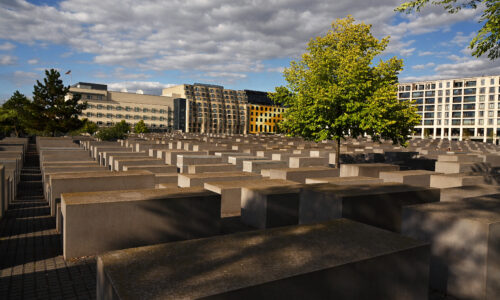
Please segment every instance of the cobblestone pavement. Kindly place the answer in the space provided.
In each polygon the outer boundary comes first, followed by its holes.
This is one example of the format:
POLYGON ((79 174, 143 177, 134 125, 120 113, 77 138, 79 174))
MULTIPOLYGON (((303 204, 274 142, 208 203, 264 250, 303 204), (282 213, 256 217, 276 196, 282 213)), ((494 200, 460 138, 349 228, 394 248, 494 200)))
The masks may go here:
POLYGON ((55 232, 55 217, 51 217, 48 205, 43 196, 39 163, 39 158, 34 144, 30 144, 22 170, 17 199, 10 204, 6 216, 0 222, 0 299, 95 299, 96 279, 96 268, 95 259, 91 259, 67 262, 62 258, 62 244, 61 237, 55 232))

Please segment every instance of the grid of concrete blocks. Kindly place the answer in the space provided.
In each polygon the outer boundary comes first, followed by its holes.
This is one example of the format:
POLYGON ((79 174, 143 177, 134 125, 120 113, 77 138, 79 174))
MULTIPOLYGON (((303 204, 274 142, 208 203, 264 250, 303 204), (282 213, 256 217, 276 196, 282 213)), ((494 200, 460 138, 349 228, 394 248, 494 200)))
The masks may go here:
MULTIPOLYGON (((63 256, 66 261, 87 257, 97 257, 96 295, 98 299, 262 298, 271 299, 426 299, 433 293, 467 299, 500 299, 500 158, 498 146, 481 142, 413 139, 406 148, 364 139, 343 141, 338 152, 334 142, 317 143, 280 136, 209 135, 182 133, 136 135, 116 142, 98 141, 91 137, 51 138, 37 137, 36 142, 42 176, 43 193, 62 239, 63 256), (334 165, 338 154, 341 168, 334 165)), ((2 169, 2 213, 11 200, 25 145, 3 147, 0 143, 2 169)))

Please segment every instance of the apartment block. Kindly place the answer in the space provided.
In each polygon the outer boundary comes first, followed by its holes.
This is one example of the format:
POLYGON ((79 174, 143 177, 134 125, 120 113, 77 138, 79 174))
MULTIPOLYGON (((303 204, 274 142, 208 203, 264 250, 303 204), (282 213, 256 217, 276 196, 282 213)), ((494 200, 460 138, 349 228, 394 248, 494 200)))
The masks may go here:
POLYGON ((131 93, 108 91, 106 85, 80 82, 70 87, 70 94, 66 97, 70 97, 74 94, 80 94, 82 102, 86 101, 88 105, 87 109, 83 111, 81 118, 86 118, 100 126, 110 126, 123 120, 133 126, 142 119, 150 129, 161 131, 180 130, 184 131, 185 123, 185 99, 163 96, 148 95, 135 93, 131 93), (173 113, 177 108, 177 114, 173 113))
POLYGON ((283 119, 283 115, 285 108, 278 106, 269 105, 251 104, 249 106, 250 116, 249 129, 249 133, 253 134, 260 133, 274 133, 278 132, 278 123, 283 119))
POLYGON ((415 82, 398 84, 398 98, 402 101, 414 101, 418 111, 422 118, 422 123, 416 127, 416 136, 456 140, 468 139, 487 142, 496 142, 500 136, 500 75, 484 76, 415 82))

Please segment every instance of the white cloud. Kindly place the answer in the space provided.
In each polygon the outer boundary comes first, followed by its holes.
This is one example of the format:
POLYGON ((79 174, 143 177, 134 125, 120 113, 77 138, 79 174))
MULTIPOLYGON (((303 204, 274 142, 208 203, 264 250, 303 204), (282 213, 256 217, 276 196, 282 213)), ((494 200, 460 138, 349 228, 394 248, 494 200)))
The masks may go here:
POLYGON ((6 43, 0 44, 0 50, 3 51, 8 51, 14 49, 16 46, 13 44, 8 42, 4 42, 6 43))
POLYGON ((2 55, 4 56, 0 56, 0 65, 12 65, 16 63, 17 59, 17 57, 9 55, 2 55))
POLYGON ((158 82, 146 81, 124 81, 122 82, 116 82, 108 84, 108 89, 112 91, 119 91, 126 90, 133 93, 137 92, 138 90, 142 90, 145 94, 156 95, 161 95, 162 89, 170 87, 177 84, 166 84, 158 82))
POLYGON ((422 70, 431 68, 435 66, 435 63, 431 62, 430 62, 426 64, 421 64, 412 66, 412 69, 417 70, 422 70))
POLYGON ((30 64, 31 65, 39 63, 38 62, 38 60, 36 59, 31 59, 27 61, 29 65, 30 64))
POLYGON ((447 29, 454 23, 477 18, 479 11, 465 9, 456 14, 449 14, 441 8, 431 7, 418 14, 399 15, 404 21, 393 25, 396 13, 392 10, 400 4, 401 0, 375 0, 363 1, 341 0, 334 1, 322 0, 242 0, 238 1, 224 0, 161 1, 153 0, 136 1, 130 0, 64 0, 56 6, 36 5, 23 0, 11 0, 0 3, 0 39, 35 45, 49 45, 54 43, 70 47, 64 57, 81 53, 91 54, 94 63, 115 66, 125 66, 135 72, 98 73, 99 78, 115 75, 114 78, 126 81, 148 79, 147 71, 184 70, 203 76, 229 80, 243 80, 248 72, 262 72, 273 68, 266 68, 264 60, 290 57, 295 58, 305 51, 305 47, 310 38, 325 34, 334 18, 342 18, 352 13, 356 20, 373 25, 373 33, 380 38, 391 34, 391 42, 386 52, 407 56, 412 55, 416 50, 412 36, 447 29))
POLYGON ((266 71, 268 72, 272 72, 283 73, 285 69, 285 67, 276 67, 272 68, 267 68, 266 71))
POLYGON ((471 32, 470 34, 466 35, 463 34, 463 32, 457 32, 455 36, 450 42, 451 43, 456 45, 463 46, 467 44, 469 44, 472 39, 477 33, 475 32, 471 32))

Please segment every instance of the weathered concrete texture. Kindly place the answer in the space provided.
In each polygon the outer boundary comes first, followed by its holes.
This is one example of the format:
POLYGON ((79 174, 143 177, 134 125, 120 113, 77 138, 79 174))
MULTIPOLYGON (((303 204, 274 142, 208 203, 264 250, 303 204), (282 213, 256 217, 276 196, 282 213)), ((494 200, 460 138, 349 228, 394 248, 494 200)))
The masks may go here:
POLYGON ((473 185, 477 185, 486 183, 483 176, 471 173, 457 173, 455 174, 441 174, 431 175, 430 183, 430 187, 439 188, 447 188, 464 186, 473 185))
POLYGON ((475 172, 480 172, 487 171, 491 167, 488 163, 468 162, 452 162, 444 161, 446 162, 437 161, 435 165, 435 171, 441 173, 450 174, 454 173, 475 172))
POLYGON ((155 176, 153 173, 146 171, 128 171, 126 172, 105 172, 71 173, 57 174, 50 176, 50 189, 49 202, 51 209, 51 215, 55 217, 56 207, 56 199, 60 198, 62 193, 86 192, 95 191, 127 190, 132 189, 141 189, 139 188, 149 189, 155 187, 155 176))
POLYGON ((309 185, 301 191, 300 202, 300 223, 309 223, 320 222, 341 217, 349 218, 360 222, 392 231, 397 232, 401 232, 402 212, 402 208, 407 205, 434 202, 439 202, 439 189, 425 188, 423 187, 392 183, 383 183, 385 184, 363 185, 337 186, 327 184, 309 185))
POLYGON ((178 174, 178 187, 203 187, 205 182, 216 181, 223 181, 246 180, 258 179, 262 177, 256 174, 245 172, 216 172, 212 173, 190 174, 178 174))
POLYGON ((247 172, 251 172, 255 173, 260 174, 262 169, 271 169, 282 168, 286 168, 287 166, 286 162, 281 161, 269 160, 252 160, 248 161, 244 161, 243 164, 243 171, 247 172))
POLYGON ((161 189, 114 191, 83 193, 66 193, 62 195, 61 205, 63 225, 63 254, 65 259, 98 254, 107 251, 160 243, 210 236, 218 234, 220 229, 220 195, 200 188, 192 188, 178 189, 161 189))
POLYGON ((241 214, 241 189, 244 187, 249 188, 254 187, 287 186, 291 186, 298 185, 298 183, 283 180, 261 179, 252 180, 207 182, 204 184, 204 188, 221 195, 221 216, 233 216, 241 214))
POLYGON ((127 159, 123 158, 115 159, 114 162, 114 169, 112 170, 119 171, 124 171, 124 167, 127 166, 133 166, 154 165, 165 165, 164 161, 159 159, 153 158, 148 158, 150 157, 146 158, 131 158, 127 159))
POLYGON ((435 172, 423 170, 408 170, 404 171, 400 171, 380 172, 379 177, 385 182, 390 182, 401 183, 410 185, 414 185, 426 187, 430 187, 430 179, 431 175, 440 174, 435 172))
POLYGON ((306 184, 327 183, 337 185, 354 185, 377 184, 385 182, 378 178, 358 176, 353 176, 351 177, 335 177, 313 178, 306 178, 306 184))
POLYGON ((369 177, 379 178, 379 173, 383 171, 399 171, 399 166, 395 165, 386 164, 378 163, 371 164, 340 164, 340 177, 360 176, 369 177))
POLYGON ((160 174, 169 173, 177 173, 177 167, 168 165, 160 164, 162 165, 142 165, 132 166, 130 165, 122 167, 124 171, 128 171, 143 170, 151 172, 155 174, 157 174, 162 173, 160 174))
POLYGON ((431 243, 430 285, 433 288, 462 299, 500 299, 500 200, 480 197, 470 201, 445 202, 411 206, 403 208, 403 220, 402 233, 409 236, 431 243))
POLYGON ((294 225, 299 223, 299 205, 300 193, 302 185, 295 186, 247 187, 243 187, 241 193, 241 221, 250 226, 262 229, 281 226, 294 225))
POLYGON ((305 183, 306 178, 327 177, 339 177, 339 169, 337 169, 326 167, 306 167, 304 168, 292 168, 274 169, 270 169, 269 174, 271 179, 279 179, 293 181, 300 183, 305 183))
POLYGON ((211 172, 227 172, 242 171, 240 170, 242 169, 237 166, 230 164, 209 164, 207 165, 202 164, 198 165, 189 165, 188 168, 188 174, 193 174, 211 172))
POLYGON ((329 223, 286 227, 180 242, 130 249, 108 253, 98 257, 97 299, 196 299, 335 299, 427 299, 429 249, 427 245, 409 238, 345 219, 340 219, 329 223))
POLYGON ((480 184, 478 185, 472 185, 440 189, 440 202, 456 201, 460 201, 466 198, 481 196, 490 195, 500 194, 500 186, 480 184))
POLYGON ((329 165, 329 161, 327 157, 290 157, 289 160, 289 167, 292 168, 310 167, 313 166, 323 166, 328 167, 329 165))

